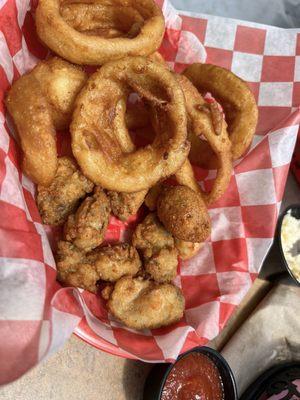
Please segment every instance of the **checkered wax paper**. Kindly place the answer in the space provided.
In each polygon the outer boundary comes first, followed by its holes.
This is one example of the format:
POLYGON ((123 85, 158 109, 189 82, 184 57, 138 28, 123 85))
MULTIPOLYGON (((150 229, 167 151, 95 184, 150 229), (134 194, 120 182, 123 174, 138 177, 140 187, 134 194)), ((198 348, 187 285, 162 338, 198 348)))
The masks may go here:
MULTIPOLYGON (((220 332, 253 283, 271 244, 293 150, 298 132, 300 93, 300 33, 293 31, 211 16, 176 13, 169 3, 160 1, 166 20, 166 33, 160 51, 178 73, 188 64, 195 62, 210 62, 230 69, 248 82, 258 102, 260 115, 256 134, 250 150, 246 156, 236 162, 227 193, 209 209, 212 220, 212 233, 202 249, 192 260, 179 262, 178 273, 175 283, 182 288, 186 301, 186 308, 183 319, 175 325, 161 329, 138 332, 124 327, 108 314, 100 297, 74 288, 61 288, 56 282, 55 264, 50 245, 55 245, 55 230, 43 226, 34 200, 35 188, 32 182, 22 174, 20 167, 21 153, 3 103, 4 97, 12 82, 35 65, 38 60, 47 57, 48 51, 39 42, 35 31, 34 14, 36 3, 28 0, 0 0, 0 276, 0 384, 6 383, 16 378, 64 344, 73 331, 98 348, 123 357, 136 358, 151 362, 175 360, 178 354, 195 346, 205 344, 220 332)), ((136 223, 135 218, 124 224, 112 216, 107 234, 108 241, 125 241, 136 223)), ((209 189, 215 176, 215 171, 194 170, 209 189)), ((67 132, 59 137, 68 138, 67 132)))

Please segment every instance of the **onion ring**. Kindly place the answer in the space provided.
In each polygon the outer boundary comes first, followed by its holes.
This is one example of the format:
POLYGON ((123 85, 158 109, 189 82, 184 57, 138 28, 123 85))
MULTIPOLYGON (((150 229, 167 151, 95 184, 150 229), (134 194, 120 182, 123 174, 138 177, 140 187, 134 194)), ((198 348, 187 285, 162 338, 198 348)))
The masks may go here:
POLYGON ((47 100, 51 108, 52 115, 52 119, 55 129, 60 130, 68 128, 71 120, 75 98, 84 85, 87 79, 87 74, 79 67, 71 64, 57 57, 52 57, 54 58, 39 62, 32 72, 39 82, 43 93, 47 100))
MULTIPOLYGON (((121 220, 125 221, 132 215, 136 214, 136 213, 142 204, 147 193, 147 190, 148 189, 132 193, 128 193, 112 191, 106 191, 109 198, 112 212, 115 216, 121 220)), ((124 126, 124 115, 126 111, 126 107, 125 100, 121 99, 117 104, 115 112, 115 117, 114 121, 115 133, 117 139, 124 153, 129 153, 135 151, 135 147, 132 141, 128 131, 124 126)), ((126 121, 127 126, 127 113, 125 117, 126 121)))
POLYGON ((23 170, 34 182, 43 186, 49 186, 54 179, 57 168, 56 129, 65 129, 70 123, 75 98, 87 79, 87 75, 77 66, 75 66, 57 57, 41 62, 29 73, 24 75, 15 82, 9 92, 6 101, 7 108, 12 116, 17 128, 20 138, 22 149, 24 153, 23 166, 23 170))
POLYGON ((131 7, 122 6, 116 7, 112 5, 106 5, 98 3, 75 3, 63 2, 60 7, 60 12, 64 20, 75 30, 90 35, 97 35, 108 38, 115 37, 133 37, 137 35, 139 30, 144 23, 144 19, 140 13, 135 9, 131 7))
POLYGON ((83 3, 85 7, 90 7, 91 11, 83 11, 83 5, 77 4, 60 6, 60 0, 40 0, 36 12, 36 26, 38 35, 43 42, 53 51, 69 61, 79 64, 94 65, 101 65, 109 61, 120 59, 128 55, 136 56, 140 55, 146 56, 156 51, 160 45, 164 34, 164 19, 161 10, 153 0, 114 0, 106 1, 96 0, 83 3), (121 15, 131 15, 131 28, 126 37, 102 37, 94 34, 107 29, 120 30, 115 28, 121 24, 121 31, 127 30, 126 21, 121 15), (80 19, 72 18, 72 7, 76 7, 80 19), (95 12, 95 8, 106 11, 101 13, 95 12), (91 29, 91 34, 84 32, 85 28, 91 29), (80 21, 83 14, 85 21, 80 21), (119 13, 120 17, 114 20, 119 13), (101 30, 97 32, 98 25, 101 30), (79 29, 75 30, 73 26, 79 29))
POLYGON ((29 73, 24 75, 14 83, 8 93, 6 100, 6 105, 15 123, 20 139, 23 155, 22 168, 26 175, 31 178, 33 182, 45 186, 49 186, 54 178, 56 173, 57 167, 56 132, 52 120, 51 108, 42 92, 40 84, 33 74, 29 73))
POLYGON ((186 114, 184 98, 181 88, 172 73, 159 64, 142 57, 128 57, 121 60, 108 63, 92 75, 76 100, 75 108, 71 125, 72 145, 73 153, 85 175, 99 185, 107 189, 122 192, 134 192, 149 188, 162 179, 173 174, 184 162, 189 151, 189 144, 186 140, 186 114), (133 89, 150 104, 153 111, 157 114, 159 121, 156 128, 156 135, 152 144, 125 155, 118 140, 119 135, 127 132, 124 113, 122 118, 116 118, 116 106, 127 97, 133 89))
MULTIPOLYGON (((186 101, 186 106, 189 119, 189 132, 191 132, 196 136, 204 135, 207 145, 215 155, 218 161, 218 169, 217 176, 214 182, 212 190, 208 193, 204 192, 198 184, 194 176, 193 170, 190 163, 187 159, 182 167, 175 174, 177 180, 181 185, 185 185, 196 191, 201 193, 207 205, 211 204, 217 200, 223 195, 227 188, 231 178, 232 167, 231 154, 231 143, 228 137, 225 120, 224 122, 221 112, 214 108, 214 114, 210 112, 209 107, 198 91, 188 79, 184 76, 178 75, 177 78, 180 83, 184 93, 186 101), (214 118, 218 119, 214 122, 214 118)), ((201 159, 202 152, 197 156, 201 159)))
MULTIPOLYGON (((197 138, 202 134, 205 138, 206 147, 210 150, 207 154, 211 155, 211 149, 218 162, 217 166, 218 172, 211 191, 208 193, 202 190, 194 175, 193 168, 187 158, 181 168, 176 171, 175 176, 178 183, 182 185, 187 186, 191 189, 199 193, 208 206, 220 198, 226 190, 230 181, 232 169, 231 150, 231 143, 227 135, 226 125, 221 112, 213 105, 208 104, 189 80, 184 76, 176 74, 176 78, 179 82, 185 96, 186 109, 188 116, 188 138, 192 135, 197 138), (213 112, 210 111, 213 106, 213 112)), ((201 153, 197 155, 198 159, 206 158, 206 154, 201 153)), ((149 194, 147 201, 151 208, 153 202, 149 194)), ((156 118, 152 118, 152 123, 155 125, 156 118)))
MULTIPOLYGON (((210 92, 217 102, 219 102, 223 108, 225 113, 225 118, 228 124, 228 129, 229 135, 232 145, 232 156, 234 161, 243 155, 250 145, 254 135, 258 117, 258 111, 254 96, 245 82, 228 70, 211 64, 193 64, 184 71, 184 75, 191 81, 200 92, 210 92)), ((204 141, 194 140, 192 144, 191 159, 193 163, 198 163, 199 158, 199 154, 206 154, 205 160, 201 160, 201 166, 205 166, 209 168, 217 165, 217 160, 209 146, 204 141)))
MULTIPOLYGON (((144 103, 137 103, 133 107, 129 107, 126 111, 126 124, 129 130, 133 130, 143 128, 150 124, 149 111, 144 103)), ((148 58, 153 61, 161 63, 164 67, 168 68, 168 66, 162 55, 157 51, 154 53, 149 55, 148 58)))

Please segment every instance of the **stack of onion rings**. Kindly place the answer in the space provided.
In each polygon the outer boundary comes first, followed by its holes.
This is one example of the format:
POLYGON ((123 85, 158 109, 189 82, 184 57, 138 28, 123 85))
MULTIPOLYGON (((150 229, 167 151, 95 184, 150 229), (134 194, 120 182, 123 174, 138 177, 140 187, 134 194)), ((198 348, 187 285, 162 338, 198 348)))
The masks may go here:
POLYGON ((118 61, 108 63, 90 77, 86 85, 76 100, 71 127, 73 153, 85 175, 95 183, 107 189, 120 192, 134 192, 149 188, 162 179, 175 173, 184 162, 189 151, 189 145, 187 140, 185 100, 182 91, 174 75, 160 64, 142 57, 129 57, 118 61), (124 153, 119 138, 128 135, 122 103, 132 91, 136 92, 150 104, 151 109, 158 117, 156 136, 152 144, 129 153, 124 153), (117 117, 119 111, 124 118, 117 117))

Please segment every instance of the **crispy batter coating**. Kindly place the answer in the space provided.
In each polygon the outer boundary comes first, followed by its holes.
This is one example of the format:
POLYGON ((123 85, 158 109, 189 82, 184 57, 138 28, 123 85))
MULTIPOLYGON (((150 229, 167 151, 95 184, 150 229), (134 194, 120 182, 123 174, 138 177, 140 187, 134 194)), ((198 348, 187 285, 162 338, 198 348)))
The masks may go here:
POLYGON ((178 250, 174 247, 167 247, 161 249, 154 253, 152 257, 148 259, 145 259, 144 266, 146 271, 151 277, 153 279, 157 282, 169 282, 175 278, 177 270, 178 262, 178 250))
POLYGON ((12 117, 17 129, 20 139, 21 146, 23 151, 22 169, 35 183, 47 186, 51 183, 55 175, 57 168, 57 153, 55 137, 55 130, 52 122, 51 109, 46 99, 43 95, 40 85, 36 78, 30 73, 24 75, 14 83, 8 93, 6 100, 6 105, 12 117))
POLYGON ((101 36, 106 38, 110 37, 128 37, 128 33, 132 30, 133 25, 138 24, 143 25, 144 21, 143 17, 134 7, 118 5, 120 6, 114 8, 111 1, 109 5, 90 2, 82 2, 78 3, 70 2, 62 2, 60 6, 60 13, 65 21, 74 29, 87 35, 94 35, 101 36))
POLYGON ((148 192, 145 198, 145 204, 149 209, 150 211, 154 211, 156 208, 157 200, 162 190, 163 186, 161 183, 158 183, 152 187, 148 192))
POLYGON ((110 213, 110 206, 109 201, 105 193, 100 187, 96 187, 93 195, 86 198, 77 210, 76 213, 69 216, 64 228, 65 240, 73 242, 80 250, 89 251, 100 245, 103 241, 109 221, 110 213))
POLYGON ((58 241, 58 248, 56 257, 57 265, 57 279, 63 283, 67 286, 71 286, 78 287, 85 289, 93 293, 97 293, 97 288, 96 284, 99 279, 98 275, 94 266, 90 263, 86 257, 85 253, 77 248, 72 243, 64 241, 58 241))
POLYGON ((131 193, 108 191, 107 194, 110 200, 111 209, 113 214, 122 221, 126 221, 129 217, 137 213, 143 202, 146 194, 148 190, 142 190, 142 191, 131 193))
MULTIPOLYGON (((121 220, 125 221, 131 216, 137 213, 144 200, 147 190, 141 190, 141 191, 130 193, 111 191, 107 191, 108 197, 109 197, 112 210, 112 212, 115 216, 121 220)), ((124 111, 126 108, 126 103, 124 99, 119 101, 116 109, 115 121, 115 125, 121 129, 115 129, 115 135, 124 153, 130 153, 135 150, 135 146, 133 142, 127 129, 128 128, 124 129, 124 111)))
POLYGON ((112 284, 107 284, 104 288, 103 290, 102 288, 101 294, 104 300, 108 301, 113 291, 114 287, 114 285, 112 284))
MULTIPOLYGON (((175 248, 178 250, 178 254, 181 259, 186 260, 191 258, 196 255, 200 248, 202 247, 202 243, 197 243, 189 242, 178 239, 174 236, 175 248)), ((152 187, 149 191, 145 198, 145 203, 148 208, 152 211, 156 209, 157 203, 158 198, 164 187, 164 184, 159 183, 152 187)), ((192 190, 194 188, 194 184, 195 180, 193 175, 193 179, 190 179, 189 186, 192 190)), ((184 167, 181 167, 182 172, 184 167)))
POLYGON ((140 250, 143 256, 145 270, 152 278, 158 282, 163 282, 170 281, 175 278, 177 270, 178 260, 178 252, 174 245, 174 240, 171 234, 167 232, 154 213, 147 216, 142 223, 138 225, 133 235, 132 244, 139 250, 140 250))
POLYGON ((203 245, 203 243, 196 243, 184 241, 176 238, 174 238, 175 242, 175 246, 177 249, 179 253, 179 257, 184 260, 190 259, 191 258, 197 254, 200 249, 203 245))
MULTIPOLYGON (((192 82, 200 92, 204 93, 209 92, 222 106, 224 110, 226 120, 228 124, 228 130, 232 144, 232 155, 234 160, 242 156, 250 145, 254 135, 258 117, 258 111, 255 99, 247 83, 228 70, 224 68, 215 65, 195 63, 187 67, 184 73, 192 82)), ((207 151, 208 160, 213 158, 215 165, 218 164, 216 158, 213 153, 212 149, 205 147, 198 146, 198 150, 207 151)))
POLYGON ((198 193, 185 186, 170 186, 164 188, 157 201, 157 213, 160 220, 168 231, 173 234, 177 238, 185 241, 194 242, 202 242, 209 236, 211 229, 211 222, 206 207, 200 202, 198 193))
POLYGON ((124 0, 68 2, 57 0, 40 0, 36 12, 36 27, 39 38, 53 51, 64 58, 74 63, 86 65, 102 65, 108 61, 121 59, 129 54, 146 56, 157 50, 161 43, 164 33, 164 19, 160 7, 152 0, 124 0), (113 36, 109 34, 112 30, 113 36))
POLYGON ((148 56, 148 58, 150 58, 152 60, 160 63, 168 69, 169 69, 169 67, 167 63, 161 54, 157 51, 153 53, 148 56))
POLYGON ((55 177, 50 186, 46 187, 39 185, 37 189, 37 205, 44 224, 59 225, 65 222, 67 218, 76 208, 80 199, 93 190, 93 183, 86 178, 79 170, 73 160, 67 157, 62 157, 58 159, 58 167, 55 177))
POLYGON ((123 277, 116 284, 108 302, 108 307, 111 313, 128 327, 139 330, 144 329, 153 329, 169 325, 178 321, 182 318, 185 304, 181 290, 177 287, 169 283, 159 284, 152 281, 141 278, 123 277))
POLYGON ((130 275, 134 276, 138 273, 140 269, 142 264, 138 253, 136 249, 132 246, 126 243, 110 246, 104 247, 89 254, 89 259, 95 266, 99 279, 106 281, 112 282, 116 281, 125 275, 130 275))
POLYGON ((48 60, 39 62, 35 68, 30 72, 24 75, 13 84, 6 99, 6 105, 16 125, 24 155, 23 162, 23 171, 36 183, 48 187, 54 178, 57 168, 57 153, 55 137, 56 134, 55 129, 62 129, 67 127, 70 122, 75 98, 87 79, 87 75, 79 68, 61 59, 55 57, 48 60))
POLYGON ((43 93, 51 109, 52 119, 55 129, 63 129, 67 128, 71 120, 75 98, 84 85, 87 79, 87 74, 79 67, 71 64, 57 57, 54 57, 48 60, 39 62, 32 72, 33 74, 40 84, 43 93))
POLYGON ((137 226, 132 238, 132 243, 137 249, 141 251, 144 257, 149 258, 155 253, 161 249, 165 247, 174 247, 174 240, 171 234, 168 232, 166 230, 157 218, 155 213, 151 213, 137 226))
MULTIPOLYGON (((204 192, 197 183, 191 166, 189 160, 186 160, 182 167, 176 173, 176 178, 179 184, 188 186, 195 191, 200 192, 207 205, 210 205, 222 196, 228 187, 231 178, 232 166, 232 162, 231 143, 228 136, 227 125, 220 110, 216 102, 210 103, 206 102, 193 84, 184 75, 177 75, 177 79, 180 84, 185 96, 188 119, 189 141, 190 139, 192 147, 196 147, 198 151, 197 157, 200 161, 195 163, 203 167, 202 160, 206 166, 207 157, 210 161, 214 155, 217 162, 214 166, 218 169, 217 174, 210 192, 204 192), (196 144, 196 142, 203 146, 201 152, 196 144), (191 188, 192 179, 195 182, 191 188), (202 133, 205 139, 200 138, 202 133)), ((194 150, 189 156, 194 155, 194 150)), ((194 163, 195 158, 191 157, 194 163)))
POLYGON ((128 244, 120 244, 97 249, 90 253, 86 253, 78 248, 72 243, 65 241, 58 241, 58 249, 56 257, 57 265, 57 279, 66 285, 83 288, 93 293, 97 293, 97 283, 101 280, 112 282, 116 281, 125 275, 136 275, 139 271, 141 267, 141 262, 136 249, 128 244))
POLYGON ((185 100, 179 84, 171 72, 158 63, 142 57, 126 57, 121 60, 107 63, 89 77, 87 83, 76 99, 72 122, 70 127, 72 138, 72 151, 85 175, 97 184, 108 190, 130 193, 148 189, 161 179, 171 175, 182 165, 187 156, 190 146, 186 139, 187 134, 185 100), (130 92, 135 92, 148 102, 154 111, 156 137, 151 144, 129 152, 120 142, 120 136, 128 135, 125 119, 126 107, 119 107, 122 100, 126 101, 130 92), (101 124, 95 122, 101 120, 101 124))

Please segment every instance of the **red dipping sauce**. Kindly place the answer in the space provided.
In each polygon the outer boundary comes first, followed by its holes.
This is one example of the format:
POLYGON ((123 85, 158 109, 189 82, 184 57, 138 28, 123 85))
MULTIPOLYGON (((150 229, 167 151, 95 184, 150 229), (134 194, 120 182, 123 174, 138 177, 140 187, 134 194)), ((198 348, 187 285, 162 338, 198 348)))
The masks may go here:
POLYGON ((195 352, 192 352, 180 359, 171 370, 165 382, 162 393, 161 400, 224 400, 223 384, 217 367, 209 357, 203 354, 195 352))

